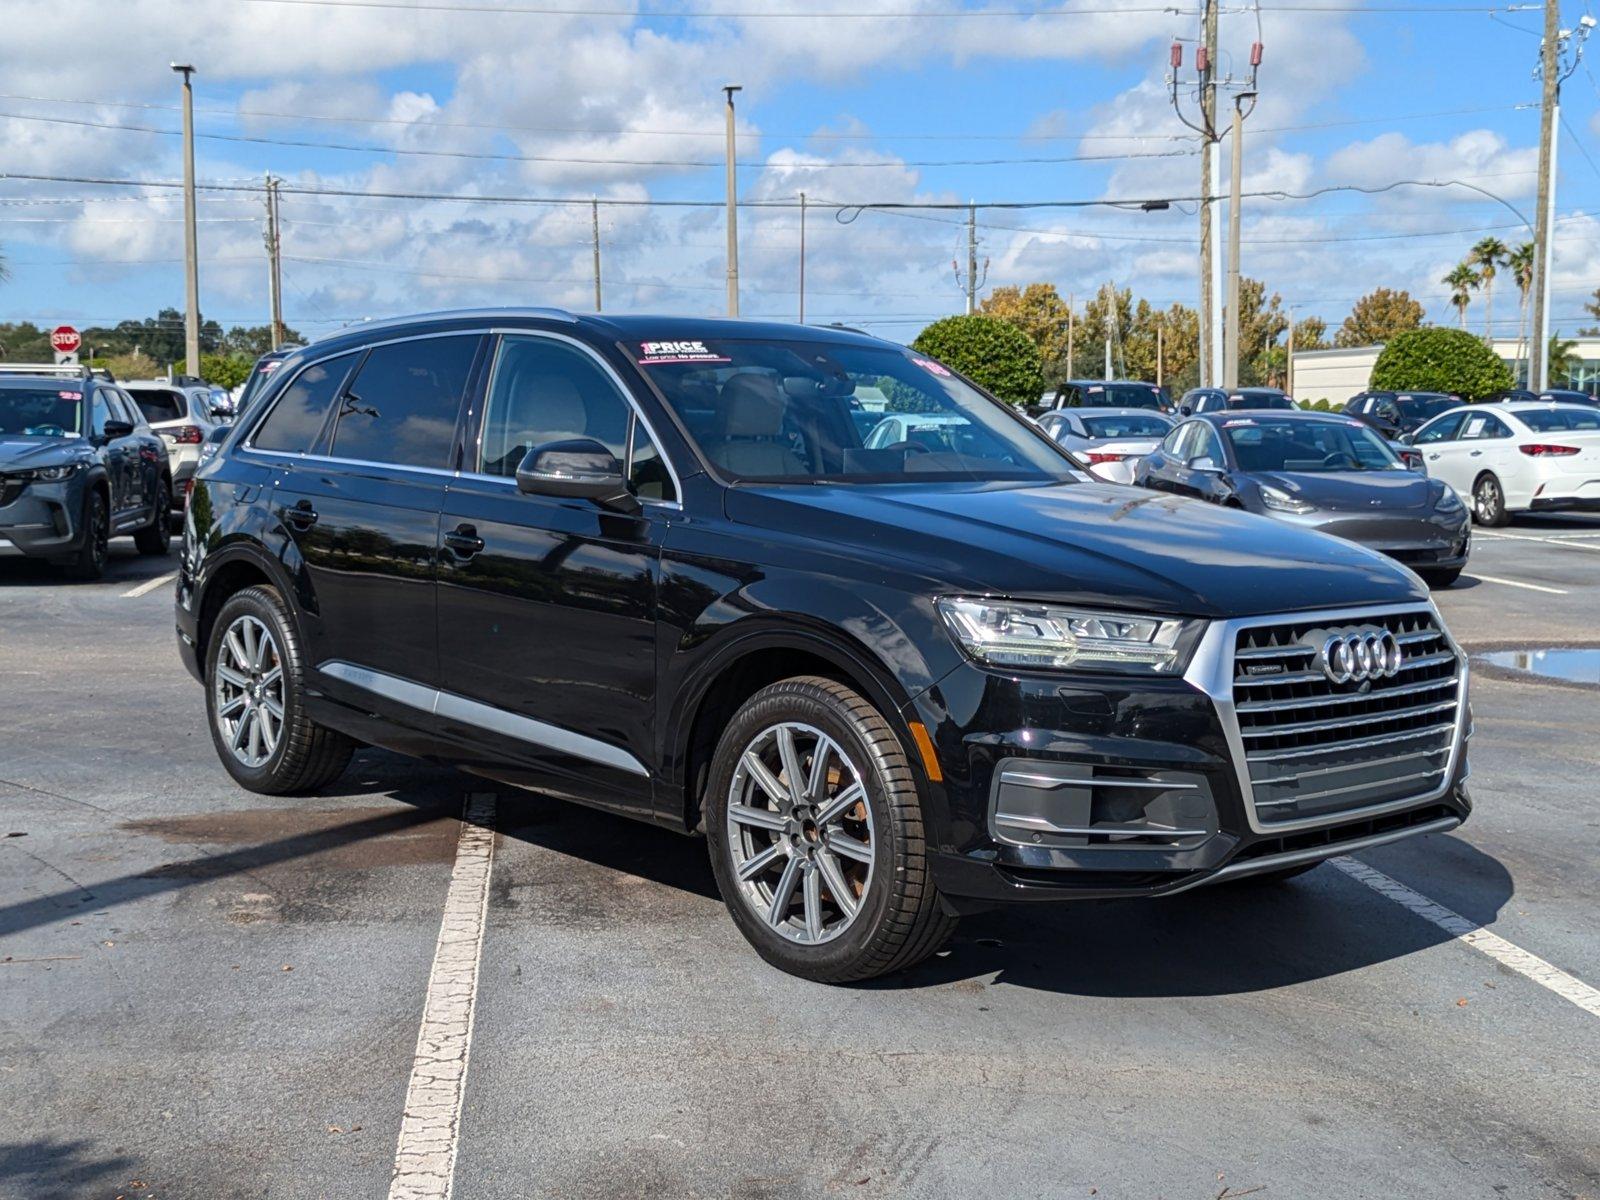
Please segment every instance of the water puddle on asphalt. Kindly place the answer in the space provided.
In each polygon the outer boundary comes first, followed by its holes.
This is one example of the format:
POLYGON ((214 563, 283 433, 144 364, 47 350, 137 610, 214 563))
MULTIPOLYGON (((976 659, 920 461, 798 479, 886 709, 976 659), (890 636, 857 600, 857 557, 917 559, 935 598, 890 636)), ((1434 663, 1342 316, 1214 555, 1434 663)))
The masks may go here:
POLYGON ((1485 665, 1535 676, 1571 682, 1600 685, 1600 648, 1549 648, 1529 650, 1504 650, 1481 653, 1475 657, 1485 665))

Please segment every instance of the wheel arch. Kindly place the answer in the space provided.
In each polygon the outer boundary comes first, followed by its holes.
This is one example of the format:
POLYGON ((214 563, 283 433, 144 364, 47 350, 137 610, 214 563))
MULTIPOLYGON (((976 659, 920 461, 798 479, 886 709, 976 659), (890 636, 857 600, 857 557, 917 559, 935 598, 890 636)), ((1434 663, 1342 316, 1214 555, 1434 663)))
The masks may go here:
POLYGON ((295 614, 295 592, 276 564, 242 546, 231 551, 225 549, 209 562, 196 607, 196 647, 204 671, 211 634, 217 615, 230 598, 247 587, 264 584, 278 590, 295 614))
POLYGON ((917 748, 903 711, 911 700, 890 671, 864 648, 835 633, 788 627, 750 631, 729 641, 710 658, 670 708, 677 719, 669 725, 664 742, 668 757, 667 785, 681 801, 679 815, 685 831, 700 828, 704 788, 719 737, 729 718, 757 691, 783 679, 815 674, 853 688, 876 707, 900 739, 908 757, 917 764, 919 780, 922 774, 917 748))

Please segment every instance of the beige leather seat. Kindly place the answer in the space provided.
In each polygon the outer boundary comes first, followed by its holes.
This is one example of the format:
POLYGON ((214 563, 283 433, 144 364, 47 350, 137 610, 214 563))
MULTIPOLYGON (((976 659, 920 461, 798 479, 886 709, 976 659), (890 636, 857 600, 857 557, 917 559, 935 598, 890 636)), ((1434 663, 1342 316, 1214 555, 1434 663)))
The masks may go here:
POLYGON ((809 474, 809 469, 780 436, 787 403, 773 377, 755 374, 739 374, 730 378, 723 386, 719 402, 719 433, 706 444, 706 452, 715 464, 738 476, 773 477, 809 474))

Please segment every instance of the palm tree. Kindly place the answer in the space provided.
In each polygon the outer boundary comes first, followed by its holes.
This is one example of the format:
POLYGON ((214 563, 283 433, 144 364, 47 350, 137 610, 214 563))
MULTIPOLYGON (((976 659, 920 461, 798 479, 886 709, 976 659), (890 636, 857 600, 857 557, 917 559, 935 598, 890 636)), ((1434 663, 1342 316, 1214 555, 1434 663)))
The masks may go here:
POLYGON ((1490 236, 1480 240, 1469 252, 1466 259, 1467 264, 1477 269, 1485 294, 1485 341, 1492 340, 1492 287, 1498 265, 1504 264, 1508 257, 1508 250, 1505 244, 1497 238, 1490 236))
POLYGON ((1528 329, 1529 303, 1534 271, 1534 244, 1525 241, 1510 251, 1506 260, 1519 291, 1519 329, 1517 359, 1525 363, 1528 349, 1528 329))
POLYGON ((1467 262, 1461 262, 1440 281, 1451 288, 1451 303, 1457 308, 1460 326, 1464 330, 1466 326, 1466 314, 1471 301, 1472 291, 1479 285, 1479 275, 1467 262))
POLYGON ((1547 348, 1547 374, 1552 386, 1559 386, 1570 384, 1570 377, 1579 365, 1580 361, 1576 353, 1577 343, 1569 339, 1563 339, 1558 331, 1551 335, 1547 348))

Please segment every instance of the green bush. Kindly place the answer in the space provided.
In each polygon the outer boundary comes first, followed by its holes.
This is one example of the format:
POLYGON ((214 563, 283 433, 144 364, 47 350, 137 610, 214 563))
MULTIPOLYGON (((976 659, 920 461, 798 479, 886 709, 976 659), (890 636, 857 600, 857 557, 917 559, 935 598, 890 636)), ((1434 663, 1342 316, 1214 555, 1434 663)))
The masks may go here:
POLYGON ((1379 390, 1444 392, 1454 394, 1470 401, 1513 386, 1511 368, 1478 337, 1463 330, 1438 326, 1402 332, 1391 339, 1380 354, 1371 375, 1370 387, 1379 390))
POLYGON ((1009 321, 981 315, 947 317, 925 328, 912 343, 912 349, 938 360, 971 379, 1004 401, 1016 405, 1036 403, 1043 390, 1042 360, 1035 342, 1009 321))

